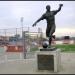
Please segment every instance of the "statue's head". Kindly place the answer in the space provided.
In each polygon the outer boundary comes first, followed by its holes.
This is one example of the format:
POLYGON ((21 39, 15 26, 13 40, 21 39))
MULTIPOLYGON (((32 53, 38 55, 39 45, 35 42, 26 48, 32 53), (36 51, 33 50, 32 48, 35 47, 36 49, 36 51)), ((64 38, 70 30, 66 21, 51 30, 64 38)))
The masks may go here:
POLYGON ((50 5, 47 5, 46 8, 47 11, 50 11, 50 5))

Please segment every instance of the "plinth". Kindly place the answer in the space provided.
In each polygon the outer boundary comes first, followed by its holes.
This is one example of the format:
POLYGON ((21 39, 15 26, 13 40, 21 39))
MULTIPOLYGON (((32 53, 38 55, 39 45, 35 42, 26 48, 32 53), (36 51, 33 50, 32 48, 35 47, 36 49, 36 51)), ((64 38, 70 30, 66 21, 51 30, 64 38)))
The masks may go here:
POLYGON ((37 69, 40 70, 50 70, 56 72, 58 72, 60 69, 60 49, 57 49, 52 51, 48 50, 49 49, 51 48, 47 48, 47 51, 45 51, 46 49, 45 50, 37 51, 36 53, 36 57, 37 61, 36 59, 37 63, 36 61, 37 65, 37 69))

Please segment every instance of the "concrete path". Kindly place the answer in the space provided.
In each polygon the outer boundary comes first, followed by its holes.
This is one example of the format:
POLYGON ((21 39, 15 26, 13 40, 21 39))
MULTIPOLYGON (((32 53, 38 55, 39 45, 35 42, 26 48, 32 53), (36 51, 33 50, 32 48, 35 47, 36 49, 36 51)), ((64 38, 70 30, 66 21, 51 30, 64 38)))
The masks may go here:
POLYGON ((36 64, 36 60, 34 59, 28 59, 24 60, 22 59, 20 60, 10 61, 3 63, 0 64, 0 74, 75 74, 75 53, 61 53, 61 66, 60 71, 56 73, 49 71, 45 70, 47 71, 41 71, 43 70, 39 71, 37 69, 36 64))

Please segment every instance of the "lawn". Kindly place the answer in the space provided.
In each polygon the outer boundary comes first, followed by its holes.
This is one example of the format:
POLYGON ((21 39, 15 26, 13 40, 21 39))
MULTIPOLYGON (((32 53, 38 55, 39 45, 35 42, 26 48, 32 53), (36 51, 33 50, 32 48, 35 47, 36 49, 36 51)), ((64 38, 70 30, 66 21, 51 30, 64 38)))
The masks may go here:
POLYGON ((35 51, 39 50, 38 49, 38 47, 33 47, 35 48, 30 48, 30 52, 35 51))
POLYGON ((75 44, 63 44, 61 45, 55 45, 55 47, 60 48, 62 52, 75 52, 75 44))
MULTIPOLYGON (((54 47, 62 49, 61 50, 61 52, 75 52, 75 44, 64 44, 60 45, 62 44, 56 44, 58 45, 54 45, 54 47)), ((31 51, 36 51, 40 48, 33 47, 35 48, 31 48, 31 51)))

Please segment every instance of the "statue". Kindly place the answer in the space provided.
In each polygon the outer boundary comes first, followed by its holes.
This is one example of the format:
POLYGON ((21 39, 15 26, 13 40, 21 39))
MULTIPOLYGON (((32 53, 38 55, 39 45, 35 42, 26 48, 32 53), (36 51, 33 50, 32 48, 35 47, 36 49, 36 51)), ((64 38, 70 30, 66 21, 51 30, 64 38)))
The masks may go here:
POLYGON ((42 20, 46 19, 47 23, 46 33, 46 37, 50 38, 49 39, 49 46, 51 46, 52 36, 55 31, 56 27, 55 24, 55 15, 60 11, 62 6, 63 6, 63 4, 59 4, 59 6, 58 10, 51 11, 50 9, 51 9, 50 5, 47 5, 46 8, 47 11, 35 22, 32 26, 34 26, 32 27, 36 26, 37 23, 42 20))

